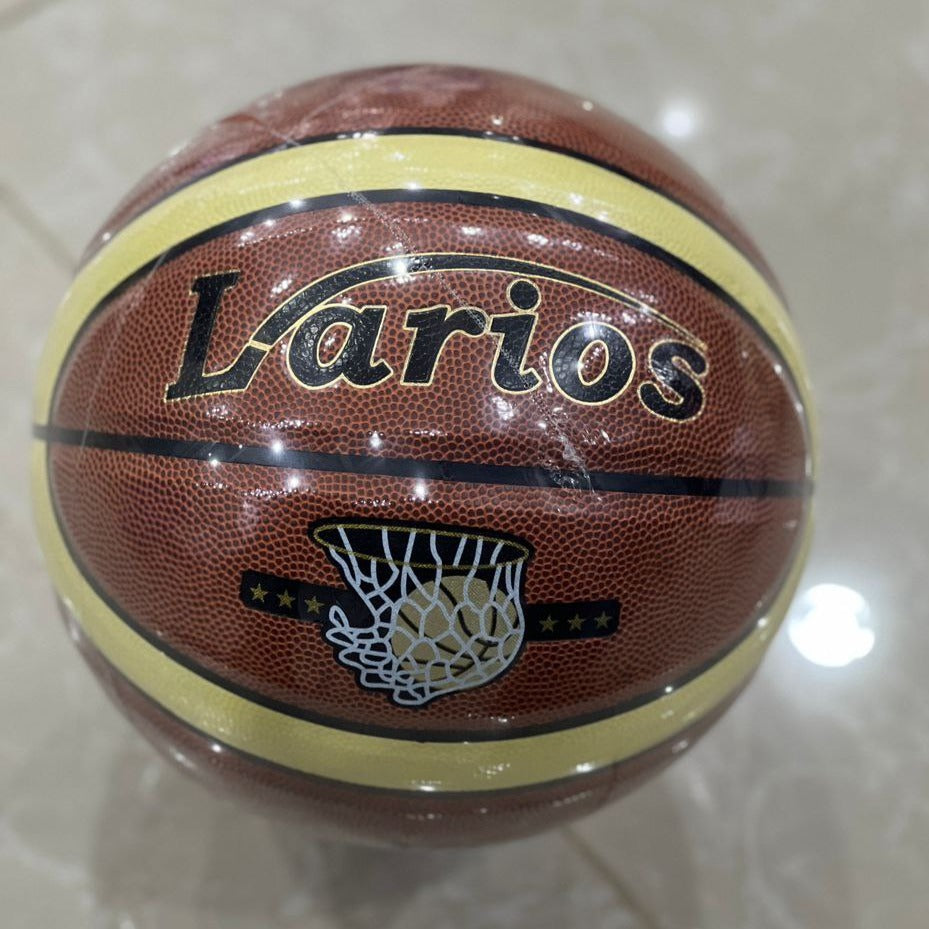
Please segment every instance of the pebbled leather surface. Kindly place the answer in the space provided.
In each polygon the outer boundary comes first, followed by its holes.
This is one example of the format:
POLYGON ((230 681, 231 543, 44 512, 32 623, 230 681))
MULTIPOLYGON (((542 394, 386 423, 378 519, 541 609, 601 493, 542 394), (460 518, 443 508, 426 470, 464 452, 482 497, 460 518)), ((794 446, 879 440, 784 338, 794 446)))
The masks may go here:
MULTIPOLYGON (((808 455, 804 424, 779 364, 754 329, 699 281, 642 250, 563 220, 462 203, 387 203, 301 212, 219 235, 157 265, 107 301, 80 333, 61 372, 49 422, 56 427, 91 432, 339 455, 528 468, 546 474, 595 472, 804 482, 808 455), (693 421, 673 422, 646 411, 637 390, 653 379, 649 349, 674 334, 659 319, 578 287, 542 278, 537 323, 525 361, 541 378, 537 391, 502 393, 490 381, 497 342, 490 336, 449 338, 428 387, 399 383, 410 348, 407 312, 442 305, 495 317, 513 310, 505 297, 513 274, 464 270, 396 276, 356 287, 338 298, 343 304, 386 307, 376 353, 394 372, 385 382, 362 391, 343 382, 313 392, 296 383, 286 365, 291 333, 272 346, 246 389, 165 402, 165 388, 177 378, 197 299, 189 288, 201 276, 236 271, 239 280, 223 294, 204 370, 230 365, 270 312, 318 277, 367 260, 413 252, 481 253, 535 262, 616 287, 686 329, 707 354, 703 410, 693 421), (637 362, 627 390, 606 405, 581 406, 557 390, 548 367, 552 348, 569 326, 604 321, 624 332, 637 362)), ((498 737, 571 726, 654 696, 707 665, 738 641, 777 591, 804 527, 805 495, 727 497, 630 493, 434 480, 205 461, 54 442, 49 449, 50 488, 61 526, 80 568, 138 631, 171 655, 229 688, 345 729, 419 736, 498 737), (314 520, 350 517, 441 523, 509 533, 529 541, 535 552, 525 579, 525 602, 620 601, 620 630, 610 638, 528 643, 513 666, 491 683, 409 709, 359 686, 351 672, 338 664, 318 625, 249 610, 238 599, 242 571, 258 571, 336 587, 345 583, 306 531, 314 520)), ((752 247, 694 175, 640 133, 575 99, 514 78, 464 69, 363 72, 284 92, 215 127, 144 182, 106 225, 109 233, 165 194, 204 172, 277 141, 328 132, 411 124, 473 129, 502 118, 501 131, 525 135, 605 160, 660 187, 706 217, 760 265, 752 247)), ((474 814, 473 799, 394 797, 282 773, 230 753, 217 763, 206 739, 172 721, 99 660, 91 661, 126 710, 157 743, 183 747, 197 766, 240 792, 283 796, 319 820, 392 841, 468 842, 539 828, 603 803, 671 758, 669 744, 578 781, 502 793, 491 801, 495 821, 474 814), (409 822, 432 815, 422 830, 409 822)), ((582 378, 595 378, 608 358, 598 346, 583 356, 582 378)), ((333 329, 320 348, 321 363, 337 358, 345 334, 333 329)))

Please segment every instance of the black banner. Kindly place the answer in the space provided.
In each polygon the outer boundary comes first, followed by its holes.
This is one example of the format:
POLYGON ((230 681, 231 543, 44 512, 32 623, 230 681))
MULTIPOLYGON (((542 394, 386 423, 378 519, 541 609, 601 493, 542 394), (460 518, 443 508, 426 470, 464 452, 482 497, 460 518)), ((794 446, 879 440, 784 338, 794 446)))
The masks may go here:
MULTIPOLYGON (((340 607, 352 623, 361 627, 369 624, 372 618, 360 598, 351 590, 324 586, 254 571, 244 571, 240 585, 240 600, 248 608, 260 612, 304 622, 327 622, 333 605, 340 607)), ((524 604, 527 640, 540 642, 604 638, 618 631, 621 605, 615 600, 573 602, 524 604)))

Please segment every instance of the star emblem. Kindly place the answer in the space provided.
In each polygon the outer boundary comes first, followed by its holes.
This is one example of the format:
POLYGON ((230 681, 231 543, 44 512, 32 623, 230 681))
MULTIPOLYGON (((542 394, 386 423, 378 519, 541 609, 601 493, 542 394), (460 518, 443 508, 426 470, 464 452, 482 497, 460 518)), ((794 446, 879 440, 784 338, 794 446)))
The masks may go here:
POLYGON ((262 588, 260 582, 255 586, 250 588, 252 600, 256 601, 265 602, 265 596, 269 592, 262 588))
POLYGON ((556 621, 549 614, 540 624, 543 631, 548 632, 554 632, 556 621))
POLYGON ((594 618, 594 620, 598 629, 605 629, 609 627, 610 617, 604 612, 594 618))
POLYGON ((280 606, 289 609, 293 606, 295 599, 286 589, 284 592, 277 595, 280 606))
POLYGON ((318 615, 323 605, 323 603, 317 599, 314 594, 312 598, 305 600, 306 611, 311 614, 318 615))
POLYGON ((580 615, 576 613, 569 621, 569 625, 571 629, 576 631, 580 631, 584 620, 580 615))

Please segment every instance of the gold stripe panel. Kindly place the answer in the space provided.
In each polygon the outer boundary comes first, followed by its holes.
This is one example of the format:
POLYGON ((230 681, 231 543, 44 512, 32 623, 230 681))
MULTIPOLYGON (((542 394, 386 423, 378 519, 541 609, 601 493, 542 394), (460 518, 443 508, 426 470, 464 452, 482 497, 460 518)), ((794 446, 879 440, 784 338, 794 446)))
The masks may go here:
POLYGON ((367 787, 410 790, 469 791, 511 788, 543 783, 590 771, 627 759, 678 734, 712 710, 745 681, 759 663, 768 641, 783 619, 802 572, 810 530, 787 581, 768 615, 742 643, 706 672, 651 703, 613 717, 571 729, 502 741, 449 743, 423 743, 348 732, 288 716, 252 702, 202 678, 165 655, 126 625, 96 594, 71 559, 61 535, 50 498, 44 442, 35 441, 33 451, 34 498, 39 535, 56 588, 93 643, 117 669, 157 703, 199 731, 221 743, 294 770, 367 787))
POLYGON ((458 190, 526 199, 572 211, 627 230, 688 263, 738 300, 767 332, 794 373, 807 410, 809 392, 792 323, 775 292, 748 260, 717 231, 667 198, 609 170, 563 154, 492 140, 449 136, 413 135, 405 136, 369 136, 329 141, 270 153, 233 165, 179 190, 129 223, 78 274, 63 302, 40 365, 35 422, 46 423, 57 372, 82 322, 106 294, 126 277, 187 238, 251 212, 287 202, 353 191, 402 188, 458 190))

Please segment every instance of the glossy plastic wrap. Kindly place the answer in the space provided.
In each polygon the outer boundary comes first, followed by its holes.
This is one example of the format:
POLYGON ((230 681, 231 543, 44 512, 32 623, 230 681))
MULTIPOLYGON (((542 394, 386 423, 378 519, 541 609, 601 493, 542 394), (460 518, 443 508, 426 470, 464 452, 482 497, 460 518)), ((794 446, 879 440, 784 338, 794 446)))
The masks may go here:
POLYGON ((35 501, 43 542, 73 635, 114 698, 155 744, 192 771, 247 797, 303 814, 319 828, 365 840, 457 844, 524 834, 592 810, 658 769, 706 729, 748 680, 785 610, 803 560, 812 474, 807 388, 797 345, 776 284, 754 246, 700 180, 655 142, 592 103, 511 75, 457 68, 415 67, 341 74, 276 94, 210 128, 151 174, 125 199, 90 246, 49 340, 36 399, 35 501))

